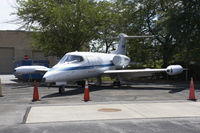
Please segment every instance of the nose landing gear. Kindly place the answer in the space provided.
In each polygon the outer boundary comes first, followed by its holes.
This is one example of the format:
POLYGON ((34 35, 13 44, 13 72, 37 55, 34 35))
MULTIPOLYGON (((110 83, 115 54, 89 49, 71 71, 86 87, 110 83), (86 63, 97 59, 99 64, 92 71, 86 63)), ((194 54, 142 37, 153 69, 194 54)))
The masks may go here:
POLYGON ((60 95, 64 94, 65 90, 65 86, 60 86, 59 89, 59 94, 62 94, 60 95))

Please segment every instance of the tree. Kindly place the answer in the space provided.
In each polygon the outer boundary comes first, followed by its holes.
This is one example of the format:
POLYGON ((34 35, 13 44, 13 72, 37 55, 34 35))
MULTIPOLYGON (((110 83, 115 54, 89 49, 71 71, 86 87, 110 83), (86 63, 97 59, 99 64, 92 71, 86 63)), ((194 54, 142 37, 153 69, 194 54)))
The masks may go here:
POLYGON ((191 62, 196 62, 196 63, 200 61, 200 44, 199 46, 200 38, 200 12, 199 14, 200 6, 200 2, 196 0, 186 1, 188 0, 180 0, 175 3, 177 5, 169 11, 169 15, 170 17, 168 20, 168 29, 176 41, 177 49, 177 53, 175 56, 176 60, 179 61, 184 62, 188 65, 191 62))
POLYGON ((175 44, 174 39, 171 34, 168 30, 167 28, 168 22, 168 12, 173 6, 174 2, 173 0, 169 1, 157 0, 147 0, 143 1, 139 0, 140 6, 140 10, 142 13, 144 17, 144 26, 146 30, 146 32, 148 32, 154 35, 158 43, 156 47, 157 50, 158 48, 159 53, 157 54, 161 57, 158 57, 163 60, 163 64, 162 67, 166 67, 167 66, 173 62, 173 56, 175 52, 175 44))
POLYGON ((96 41, 92 40, 94 42, 90 44, 93 46, 91 50, 97 52, 103 52, 107 53, 111 51, 109 50, 113 50, 114 44, 113 45, 114 39, 108 39, 116 36, 119 35, 119 20, 120 20, 122 16, 118 11, 118 7, 117 9, 115 3, 108 1, 100 1, 98 4, 98 5, 97 9, 100 14, 98 17, 100 17, 99 20, 104 20, 100 22, 100 24, 98 34, 98 38, 96 41))
MULTIPOLYGON (((121 15, 121 17, 119 21, 119 25, 118 32, 123 32, 129 35, 147 35, 152 34, 147 30, 147 26, 145 22, 146 16, 147 13, 142 9, 140 8, 141 4, 137 1, 125 0, 117 0, 115 4, 118 9, 118 11, 121 15)), ((143 67, 153 67, 154 63, 155 51, 153 44, 153 39, 134 39, 132 40, 128 40, 127 47, 127 52, 128 56, 130 56, 132 61, 135 62, 142 64, 143 67)))
POLYGON ((184 67, 191 68, 190 71, 198 71, 197 67, 190 66, 191 64, 199 66, 200 56, 199 52, 200 48, 199 41, 200 43, 200 16, 199 12, 200 8, 200 2, 197 0, 193 0, 189 1, 185 0, 172 0, 168 1, 158 0, 138 0, 141 6, 139 6, 144 17, 144 26, 147 32, 149 32, 156 36, 156 40, 158 41, 157 49, 159 49, 159 54, 163 61, 163 68, 170 64, 181 63, 184 67))
POLYGON ((30 0, 18 0, 19 5, 17 14, 24 24, 25 28, 35 31, 34 34, 35 41, 34 45, 38 47, 49 55, 61 56, 68 51, 82 50, 83 47, 88 47, 89 41, 93 51, 100 51, 104 46, 107 53, 113 45, 113 40, 105 40, 108 38, 116 36, 120 33, 124 33, 130 35, 155 35, 155 39, 141 39, 129 40, 127 46, 127 53, 133 61, 141 63, 144 67, 165 67, 173 63, 181 62, 188 66, 191 62, 197 64, 200 60, 200 44, 199 46, 200 38, 200 16, 199 12, 200 8, 200 2, 197 0, 171 0, 167 1, 161 0, 111 0, 105 1, 85 0, 36 0, 38 1, 30 0))
POLYGON ((103 12, 106 6, 100 8, 97 2, 90 0, 36 0, 38 1, 32 0, 27 1, 25 0, 17 0, 18 5, 18 10, 17 14, 20 20, 23 22, 26 29, 33 30, 34 32, 33 36, 35 40, 34 45, 43 51, 48 55, 52 55, 61 56, 67 52, 71 51, 80 50, 84 47, 88 47, 89 41, 98 38, 99 36, 100 27, 107 22, 103 19, 105 19, 105 15, 102 18, 102 14, 106 14, 108 12, 103 12))

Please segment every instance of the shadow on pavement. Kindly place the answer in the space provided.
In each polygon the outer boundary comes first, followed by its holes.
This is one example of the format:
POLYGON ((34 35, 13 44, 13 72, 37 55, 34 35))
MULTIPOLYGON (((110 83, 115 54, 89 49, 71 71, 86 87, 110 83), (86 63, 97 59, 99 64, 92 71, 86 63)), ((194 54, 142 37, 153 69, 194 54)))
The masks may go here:
MULTIPOLYGON (((125 85, 118 87, 116 85, 116 87, 105 85, 107 86, 98 86, 92 85, 90 86, 89 87, 89 91, 92 92, 104 90, 166 90, 170 91, 167 93, 171 93, 171 94, 180 92, 185 90, 189 88, 185 87, 181 87, 172 85, 173 86, 165 87, 151 87, 153 86, 147 87, 138 86, 140 87, 134 87, 130 85, 125 85)), ((58 97, 69 96, 83 94, 84 92, 84 88, 71 86, 70 88, 69 86, 64 90, 66 90, 62 95, 58 93, 55 93, 44 96, 41 98, 49 98, 58 97), (67 90, 68 87, 71 90, 67 90)))

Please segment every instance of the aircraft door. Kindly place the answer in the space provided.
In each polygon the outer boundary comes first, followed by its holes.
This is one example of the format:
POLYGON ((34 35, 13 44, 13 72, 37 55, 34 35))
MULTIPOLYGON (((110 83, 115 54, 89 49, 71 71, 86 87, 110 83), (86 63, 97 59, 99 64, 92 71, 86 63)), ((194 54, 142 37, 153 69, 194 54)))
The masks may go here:
POLYGON ((88 74, 92 76, 97 76, 98 72, 98 69, 99 63, 96 57, 94 56, 87 56, 88 64, 86 64, 90 67, 88 67, 89 69, 88 70, 88 74))

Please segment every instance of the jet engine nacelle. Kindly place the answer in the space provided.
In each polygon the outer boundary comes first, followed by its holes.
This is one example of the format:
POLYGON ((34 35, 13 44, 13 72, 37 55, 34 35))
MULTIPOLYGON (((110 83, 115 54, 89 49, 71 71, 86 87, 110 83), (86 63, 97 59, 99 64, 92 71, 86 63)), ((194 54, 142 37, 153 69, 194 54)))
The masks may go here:
POLYGON ((167 74, 170 75, 176 75, 182 73, 183 69, 182 66, 178 65, 171 65, 167 67, 166 70, 167 74))
POLYGON ((123 68, 127 67, 130 62, 130 58, 124 55, 118 55, 114 56, 112 61, 114 65, 118 68, 123 68))

